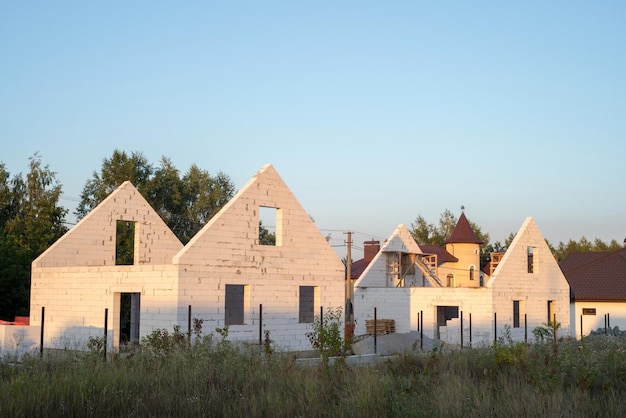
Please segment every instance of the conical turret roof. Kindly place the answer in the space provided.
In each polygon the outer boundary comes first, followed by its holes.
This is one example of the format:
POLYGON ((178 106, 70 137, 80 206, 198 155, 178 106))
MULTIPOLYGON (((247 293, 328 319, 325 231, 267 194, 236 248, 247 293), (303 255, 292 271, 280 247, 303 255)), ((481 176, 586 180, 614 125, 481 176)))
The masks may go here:
POLYGON ((482 244, 483 242, 477 237, 472 228, 464 213, 462 213, 459 219, 455 228, 450 236, 444 243, 469 243, 482 244))

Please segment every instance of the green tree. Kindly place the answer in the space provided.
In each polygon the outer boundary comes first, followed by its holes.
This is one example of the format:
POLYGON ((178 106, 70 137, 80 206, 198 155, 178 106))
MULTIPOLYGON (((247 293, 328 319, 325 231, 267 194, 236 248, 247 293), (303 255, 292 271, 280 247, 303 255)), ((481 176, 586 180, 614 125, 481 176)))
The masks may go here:
POLYGON ((75 213, 79 220, 84 217, 113 191, 126 180, 130 180, 181 241, 185 244, 233 197, 235 189, 230 177, 221 172, 214 176, 194 165, 181 177, 179 170, 173 165, 170 159, 163 157, 155 169, 141 153, 135 152, 129 155, 125 151, 115 150, 110 158, 104 159, 100 172, 94 172, 92 178, 86 182, 81 195, 81 201, 75 213))
MULTIPOLYGON (((418 244, 425 244, 438 245, 442 246, 447 238, 451 235, 458 221, 457 217, 447 208, 441 214, 437 225, 432 224, 427 222, 420 214, 411 225, 410 232, 418 244)), ((470 225, 477 237, 483 242, 482 247, 488 246, 489 241, 489 234, 483 232, 479 226, 470 221, 470 225)))
POLYGON ((555 247, 550 247, 557 261, 561 261, 563 259, 571 252, 584 252, 615 251, 620 249, 623 247, 614 239, 607 243, 596 237, 592 242, 583 236, 578 241, 570 239, 567 243, 561 242, 555 247))
POLYGON ((275 233, 271 232, 266 228, 264 226, 260 220, 259 223, 259 244, 262 245, 275 245, 276 243, 276 237, 275 233))
POLYGON ((30 158, 29 171, 25 178, 20 174, 11 178, 3 163, 0 166, 0 317, 11 320, 14 315, 27 315, 29 311, 31 262, 68 230, 64 224, 67 210, 57 204, 63 188, 56 178, 56 174, 47 166, 42 165, 40 156, 36 153, 30 158))

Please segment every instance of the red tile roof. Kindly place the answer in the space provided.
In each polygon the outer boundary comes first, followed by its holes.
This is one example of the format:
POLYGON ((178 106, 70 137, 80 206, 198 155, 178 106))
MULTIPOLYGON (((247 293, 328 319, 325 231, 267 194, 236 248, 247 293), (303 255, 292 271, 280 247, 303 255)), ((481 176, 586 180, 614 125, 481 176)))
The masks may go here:
POLYGON ((369 264, 370 263, 363 258, 352 263, 351 268, 351 278, 354 279, 358 279, 369 264))
POLYGON ((458 262, 458 258, 455 257, 451 254, 444 248, 437 245, 423 244, 419 246, 423 253, 427 255, 437 255, 437 260, 438 266, 445 262, 458 262))
POLYGON ((572 299, 576 301, 586 300, 591 301, 626 301, 626 248, 611 252, 579 252, 569 253, 559 264, 563 273, 570 285, 572 299))
POLYGON ((462 213, 460 217, 454 230, 450 236, 444 243, 472 243, 481 244, 483 243, 475 234, 471 226, 464 213, 462 213))

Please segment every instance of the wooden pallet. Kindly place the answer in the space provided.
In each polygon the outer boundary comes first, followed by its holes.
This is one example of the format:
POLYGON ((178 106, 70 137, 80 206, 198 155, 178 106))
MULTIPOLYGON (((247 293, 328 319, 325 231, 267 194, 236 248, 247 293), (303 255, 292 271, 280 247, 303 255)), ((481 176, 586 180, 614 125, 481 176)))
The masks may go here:
POLYGON ((395 320, 391 319, 377 319, 375 327, 374 320, 366 320, 366 331, 367 335, 382 335, 391 333, 395 333, 395 320))

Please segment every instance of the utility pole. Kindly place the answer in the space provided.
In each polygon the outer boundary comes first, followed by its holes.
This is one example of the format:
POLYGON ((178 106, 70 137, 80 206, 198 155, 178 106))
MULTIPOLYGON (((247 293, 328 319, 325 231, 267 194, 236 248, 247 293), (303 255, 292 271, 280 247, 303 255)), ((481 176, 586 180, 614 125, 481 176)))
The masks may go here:
POLYGON ((346 324, 352 324, 354 320, 353 307, 353 289, 351 275, 351 262, 352 232, 346 232, 347 236, 347 244, 346 267, 346 298, 345 321, 346 324))

